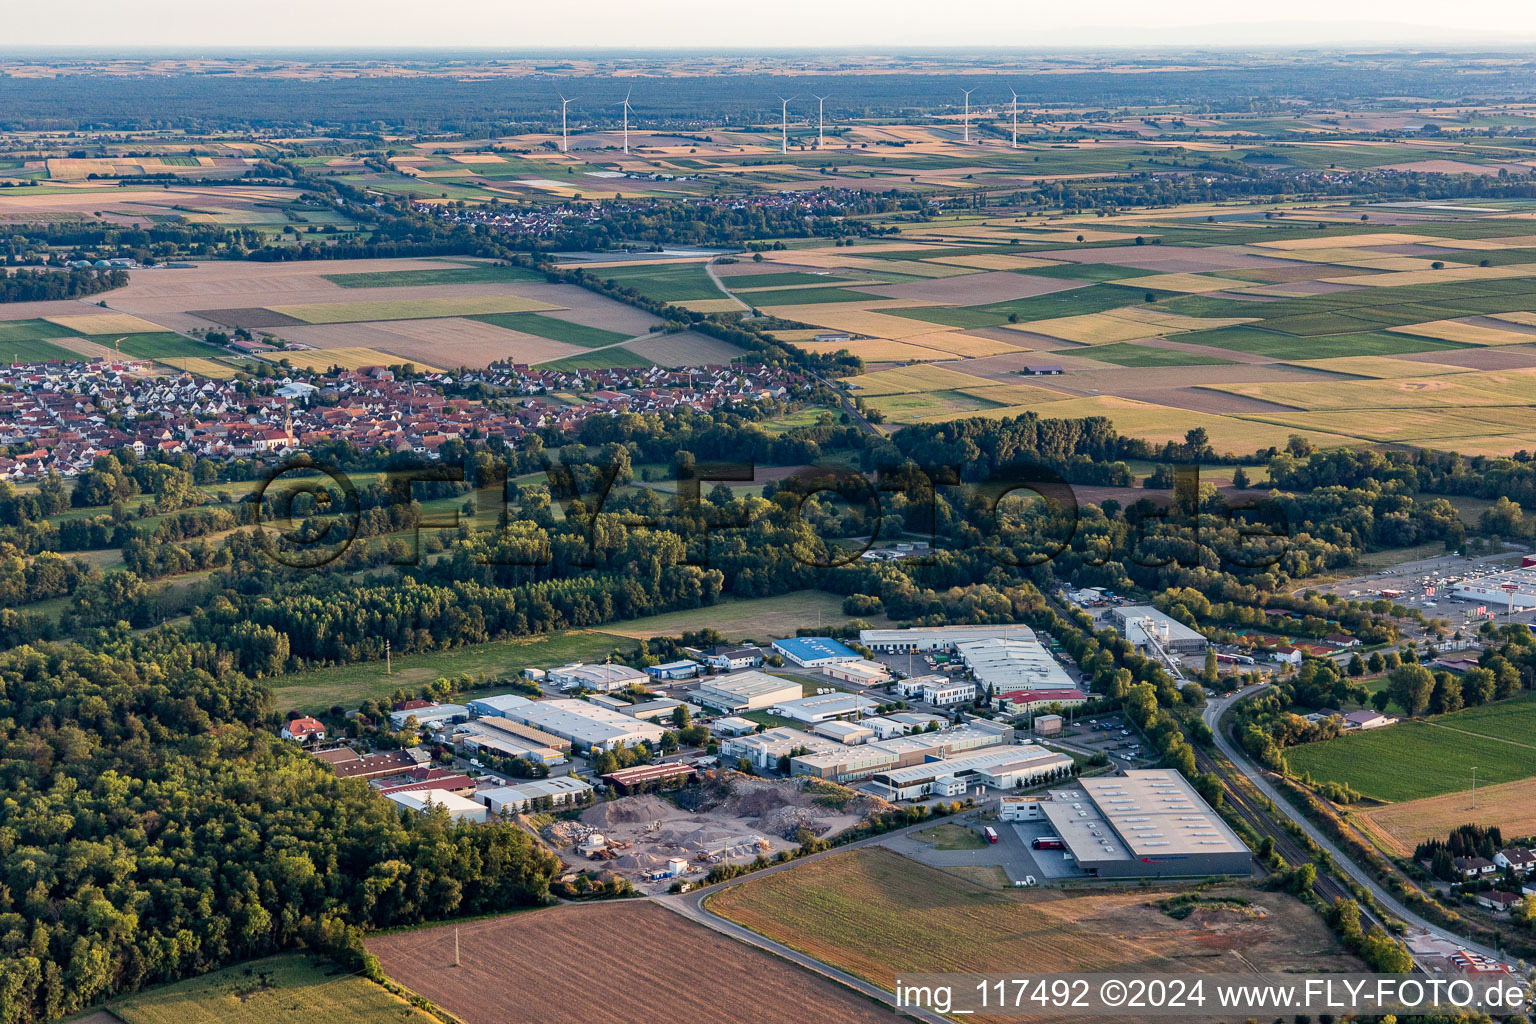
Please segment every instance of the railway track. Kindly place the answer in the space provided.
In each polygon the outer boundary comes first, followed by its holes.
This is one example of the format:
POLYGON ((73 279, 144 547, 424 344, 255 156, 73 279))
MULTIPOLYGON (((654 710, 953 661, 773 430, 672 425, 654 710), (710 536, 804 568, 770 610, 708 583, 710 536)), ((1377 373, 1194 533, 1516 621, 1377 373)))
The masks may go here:
MULTIPOLYGON (((1236 778, 1229 768, 1196 746, 1195 751, 1196 766, 1201 772, 1214 775, 1221 780, 1227 796, 1227 801, 1234 813, 1260 835, 1273 839, 1275 851, 1289 864, 1295 866, 1314 862, 1310 853, 1284 828, 1278 823, 1237 784, 1236 778)), ((1312 888, 1317 897, 1329 906, 1338 898, 1355 900, 1354 894, 1326 872, 1319 870, 1312 888)), ((1376 915, 1367 906, 1361 905, 1362 916, 1369 921, 1377 921, 1376 915)))

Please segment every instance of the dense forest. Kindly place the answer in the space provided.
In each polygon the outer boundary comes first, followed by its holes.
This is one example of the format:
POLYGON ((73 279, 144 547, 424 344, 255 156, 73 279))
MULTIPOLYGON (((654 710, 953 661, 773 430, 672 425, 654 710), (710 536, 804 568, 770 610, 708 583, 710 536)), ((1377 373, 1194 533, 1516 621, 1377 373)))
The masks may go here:
POLYGON ((121 269, 76 268, 68 270, 40 270, 20 269, 8 272, 0 267, 0 303, 43 301, 77 298, 124 286, 128 280, 128 272, 121 269))
POLYGON ((8 795, 0 810, 0 1023, 56 1020, 112 995, 306 943, 356 957, 360 931, 461 914, 484 913, 545 902, 557 861, 514 825, 453 826, 443 816, 404 816, 357 780, 340 781, 323 765, 277 740, 269 696, 230 668, 230 659, 213 648, 162 635, 113 637, 94 650, 68 646, 39 650, 23 648, 0 657, 0 770, 8 795))

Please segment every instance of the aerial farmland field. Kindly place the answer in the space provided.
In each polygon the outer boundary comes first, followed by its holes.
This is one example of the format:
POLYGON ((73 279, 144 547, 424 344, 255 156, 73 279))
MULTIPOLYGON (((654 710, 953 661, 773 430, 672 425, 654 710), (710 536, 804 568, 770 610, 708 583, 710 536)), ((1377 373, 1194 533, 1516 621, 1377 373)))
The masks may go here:
POLYGON ((1200 911, 1180 922, 1158 910, 1157 903, 1183 888, 1154 884, 1138 888, 995 890, 913 861, 878 846, 827 857, 788 870, 730 886, 707 897, 708 910, 888 989, 902 972, 1002 972, 1026 963, 1034 971, 1245 971, 1262 962, 1267 970, 1339 969, 1352 962, 1312 913, 1291 897, 1236 884, 1206 893, 1214 897, 1229 892, 1266 912, 1263 923, 1243 911, 1200 911))
POLYGON ((110 1006, 112 1014, 127 1024, 201 1024, 215 1020, 223 1024, 302 1024, 320 1017, 335 1024, 355 1022, 394 1021, 403 1024, 432 1024, 438 1019, 377 985, 341 967, 297 954, 288 954, 236 966, 120 1000, 110 1006))
POLYGON ((1510 700, 1346 736, 1323 742, 1297 746, 1286 750, 1287 761, 1295 772, 1309 772, 1315 780, 1344 782, 1368 797, 1387 802, 1410 801, 1454 792, 1471 787, 1475 767, 1479 784, 1509 783, 1536 775, 1536 695, 1528 694, 1510 700))
POLYGON ((597 1020, 666 1020, 682 1024, 717 1024, 724 1006, 743 1006, 742 1017, 760 1024, 804 1024, 808 1021, 836 1021, 840 1024, 877 1024, 890 1019, 890 1011, 827 980, 690 921, 655 904, 641 901, 619 901, 587 906, 566 906, 372 938, 367 945, 389 977, 431 1000, 469 1024, 538 1020, 552 1024, 589 1024, 597 1020), (617 936, 629 936, 667 954, 670 971, 635 955, 635 945, 617 936), (527 951, 559 948, 559 956, 529 956, 527 951), (456 934, 461 966, 453 967, 456 934))

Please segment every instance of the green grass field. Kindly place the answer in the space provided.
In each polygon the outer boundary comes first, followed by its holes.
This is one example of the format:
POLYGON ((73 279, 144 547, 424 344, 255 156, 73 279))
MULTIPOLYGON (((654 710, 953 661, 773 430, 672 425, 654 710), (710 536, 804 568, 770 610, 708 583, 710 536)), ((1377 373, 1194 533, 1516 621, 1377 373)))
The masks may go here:
POLYGON ((832 275, 823 275, 801 272, 784 272, 741 275, 724 278, 724 283, 733 291, 740 291, 745 289, 808 286, 847 281, 843 277, 832 275))
POLYGON ((871 301, 874 297, 867 293, 834 286, 780 289, 758 292, 749 292, 739 296, 742 300, 759 307, 768 307, 830 303, 871 301))
POLYGON ((368 288, 541 281, 546 281, 545 275, 525 268, 490 264, 472 264, 430 269, 370 272, 346 274, 323 275, 325 279, 343 288, 368 288))
POLYGON ((542 368, 562 370, 619 368, 650 366, 651 361, 623 347, 619 346, 568 357, 558 360, 537 364, 542 368))
POLYGON ((338 705, 352 707, 369 698, 387 696, 400 687, 414 689, 443 676, 452 678, 465 673, 492 678, 516 673, 525 668, 554 666, 575 661, 602 660, 616 650, 631 651, 637 644, 621 636, 589 630, 574 630, 557 634, 501 641, 428 653, 397 656, 393 659, 393 674, 386 674, 383 662, 379 662, 315 669, 274 678, 269 681, 279 708, 312 711, 338 705))
MULTIPOLYGON (((712 627, 731 639, 753 639, 766 644, 775 636, 792 635, 797 628, 818 623, 825 626, 841 625, 853 619, 842 612, 840 596, 822 591, 806 590, 771 597, 725 601, 704 607, 611 624, 604 628, 609 632, 637 639, 666 635, 676 635, 686 631, 712 627)), ((884 616, 871 616, 869 621, 884 620, 884 616)))
POLYGON ((1285 757, 1294 772, 1310 772, 1315 781, 1343 781, 1367 797, 1396 803, 1469 788, 1475 767, 1479 784, 1509 782, 1536 776, 1536 694, 1528 694, 1512 700, 1330 740, 1287 749, 1285 757))
POLYGON ((665 302, 727 298, 716 287, 708 275, 702 263, 688 263, 596 268, 588 272, 599 280, 610 280, 623 287, 632 288, 645 297, 665 302))
POLYGON ((1464 348, 1452 343, 1406 335, 1366 332, 1351 334, 1312 336, 1294 336, 1252 326, 1238 326, 1184 334, 1177 336, 1177 341, 1283 359, 1320 359, 1347 356, 1397 355, 1452 348, 1464 348))
POLYGON ((1068 354, 1128 367, 1145 367, 1231 364, 1230 360, 1175 350, 1125 343, 1110 343, 1102 345, 1064 350, 1060 350, 1058 354, 1068 354))
POLYGON ((468 318, 519 332, 586 347, 597 347, 625 341, 630 335, 589 326, 535 313, 479 314, 468 318))
POLYGON ((1064 280, 1072 280, 1088 282, 1105 282, 1152 275, 1158 272, 1142 268, 1127 267, 1101 263, 1086 263, 1084 264, 1064 264, 1053 267, 1033 268, 1013 271, 1028 276, 1036 276, 1064 280))
POLYGON ((40 340, 10 340, 0 342, 0 362, 44 362, 54 360, 69 362, 84 360, 84 356, 48 341, 40 340))
POLYGON ((219 354, 211 347, 176 334, 167 332, 158 332, 123 336, 115 345, 122 353, 136 358, 162 360, 189 357, 207 357, 219 354))
POLYGON ((293 953, 251 962, 131 996, 111 1005, 110 1011, 127 1024, 310 1024, 317 1020, 335 1024, 353 1022, 398 1021, 407 1024, 437 1024, 437 1018, 412 1006, 381 987, 338 966, 293 953))

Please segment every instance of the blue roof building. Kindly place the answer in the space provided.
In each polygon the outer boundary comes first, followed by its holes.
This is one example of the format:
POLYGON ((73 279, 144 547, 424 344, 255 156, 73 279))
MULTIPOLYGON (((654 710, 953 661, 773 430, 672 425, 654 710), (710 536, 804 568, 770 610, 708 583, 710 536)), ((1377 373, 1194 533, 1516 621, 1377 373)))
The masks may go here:
POLYGON ((803 667, 816 667, 841 662, 862 660, 860 655, 837 641, 829 637, 797 637, 775 641, 773 647, 786 659, 803 667))
POLYGON ((662 680, 691 679, 699 673, 701 666, 696 662, 689 660, 681 660, 674 662, 645 667, 645 672, 654 679, 662 680))

